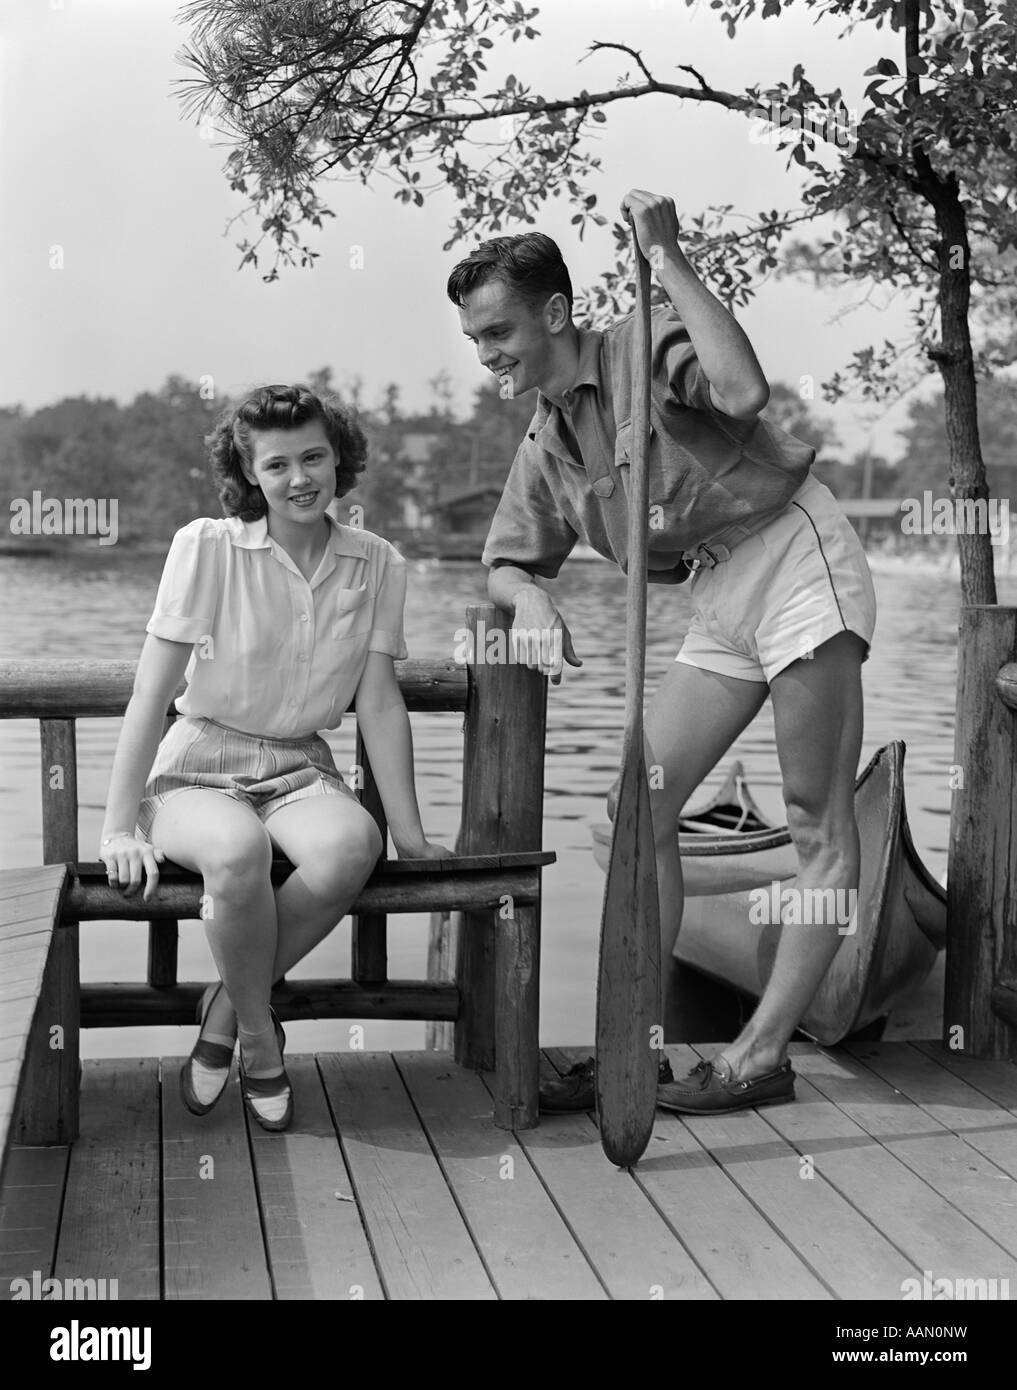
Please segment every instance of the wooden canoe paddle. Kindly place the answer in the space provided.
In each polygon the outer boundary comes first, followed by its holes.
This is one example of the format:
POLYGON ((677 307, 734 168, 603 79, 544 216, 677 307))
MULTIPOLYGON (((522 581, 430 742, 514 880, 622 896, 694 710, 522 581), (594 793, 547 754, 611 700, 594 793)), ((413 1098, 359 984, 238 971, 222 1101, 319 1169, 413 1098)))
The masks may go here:
POLYGON ((622 767, 602 915, 597 998, 596 1041, 596 1096, 602 1147, 607 1157, 620 1168, 634 1166, 646 1148, 653 1124, 660 1053, 652 1048, 654 1026, 660 1024, 660 937, 655 850, 643 741, 643 689, 645 672, 650 413, 650 269, 632 230, 636 264, 636 356, 633 364, 632 437, 629 485, 626 663, 627 679, 622 767))

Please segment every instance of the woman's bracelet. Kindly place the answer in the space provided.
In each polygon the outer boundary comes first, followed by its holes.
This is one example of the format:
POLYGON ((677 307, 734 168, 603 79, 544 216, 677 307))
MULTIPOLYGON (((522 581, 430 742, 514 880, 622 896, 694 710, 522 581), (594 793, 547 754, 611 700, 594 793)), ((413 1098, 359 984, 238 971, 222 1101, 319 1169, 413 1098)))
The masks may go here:
POLYGON ((121 832, 116 832, 103 838, 101 842, 101 848, 104 848, 115 839, 126 836, 130 836, 134 833, 130 831, 123 831, 121 832))

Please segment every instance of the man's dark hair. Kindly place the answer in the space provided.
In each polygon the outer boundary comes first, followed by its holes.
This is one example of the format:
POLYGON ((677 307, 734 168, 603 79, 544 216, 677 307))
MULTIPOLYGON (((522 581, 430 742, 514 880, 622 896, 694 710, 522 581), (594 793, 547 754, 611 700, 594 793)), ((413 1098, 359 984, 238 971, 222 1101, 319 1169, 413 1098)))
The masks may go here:
POLYGON ((494 238, 484 242, 455 266, 449 277, 447 287, 448 298, 459 308, 463 308, 466 295, 491 279, 499 279, 533 309, 542 307, 553 294, 560 293, 565 296, 571 313, 573 294, 570 277, 557 244, 544 233, 532 232, 518 235, 494 238))

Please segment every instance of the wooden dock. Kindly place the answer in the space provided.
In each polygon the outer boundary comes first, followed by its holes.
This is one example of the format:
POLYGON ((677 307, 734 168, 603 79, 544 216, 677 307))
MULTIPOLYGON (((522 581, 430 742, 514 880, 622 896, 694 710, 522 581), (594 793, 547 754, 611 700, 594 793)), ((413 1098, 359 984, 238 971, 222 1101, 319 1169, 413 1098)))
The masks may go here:
MULTIPOLYGON (((0 1298, 9 1298, 14 1278, 117 1280, 118 1299, 438 1300, 901 1299, 924 1278, 984 1281, 982 1297, 1017 1299, 1017 1070, 1010 1063, 973 1060, 943 1051, 937 1043, 857 1044, 833 1051, 798 1043, 792 1050, 799 1081, 797 1103, 706 1120, 659 1112, 649 1148, 635 1171, 617 1171, 603 1157, 594 1121, 587 1114, 542 1118, 539 1128, 511 1133, 493 1123, 493 1086, 443 1053, 323 1054, 290 1059, 297 1116, 290 1132, 272 1136, 246 1124, 235 1078, 215 1112, 199 1120, 183 1109, 178 1090, 179 1058, 84 1062, 80 1138, 71 1146, 11 1149, 0 1199, 0 1298)), ((562 1070, 587 1050, 543 1052, 541 1065, 562 1070)), ((668 1047, 676 1074, 695 1064, 701 1049, 668 1047)))

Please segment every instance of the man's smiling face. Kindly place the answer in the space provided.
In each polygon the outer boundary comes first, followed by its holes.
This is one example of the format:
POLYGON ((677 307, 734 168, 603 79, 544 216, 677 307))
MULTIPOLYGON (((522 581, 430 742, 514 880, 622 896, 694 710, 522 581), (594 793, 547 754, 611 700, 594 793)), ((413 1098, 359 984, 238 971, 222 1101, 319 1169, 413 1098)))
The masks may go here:
POLYGON ((518 396, 535 387, 543 387, 554 377, 556 363, 555 352, 563 326, 569 322, 566 301, 562 295, 551 296, 543 310, 535 310, 498 277, 492 277, 468 293, 459 312, 463 332, 475 344, 481 364, 500 379, 503 395, 518 396), (511 388, 504 384, 511 378, 511 388))

